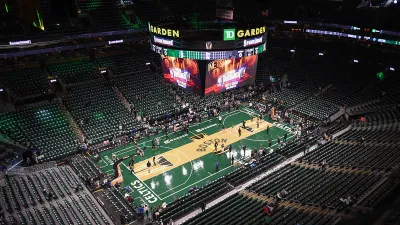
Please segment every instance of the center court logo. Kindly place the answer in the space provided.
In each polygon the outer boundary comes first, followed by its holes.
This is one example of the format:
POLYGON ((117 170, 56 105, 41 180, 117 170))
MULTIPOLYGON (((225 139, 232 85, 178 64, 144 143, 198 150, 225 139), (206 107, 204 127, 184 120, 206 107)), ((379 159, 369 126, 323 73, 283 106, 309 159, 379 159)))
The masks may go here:
POLYGON ((236 30, 234 29, 224 29, 224 33, 223 40, 226 41, 235 40, 235 34, 236 30))

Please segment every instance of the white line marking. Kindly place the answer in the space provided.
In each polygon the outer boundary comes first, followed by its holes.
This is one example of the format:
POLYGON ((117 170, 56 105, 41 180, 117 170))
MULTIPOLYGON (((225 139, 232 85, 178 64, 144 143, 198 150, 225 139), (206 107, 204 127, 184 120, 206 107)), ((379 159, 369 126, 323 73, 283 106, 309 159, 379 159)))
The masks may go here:
MULTIPOLYGON (((145 175, 139 176, 137 175, 138 178, 144 177, 148 175, 165 169, 166 168, 168 168, 168 166, 161 166, 161 167, 153 169, 152 168, 150 173, 143 174, 145 175)), ((178 158, 178 162, 175 164, 179 164, 181 160, 181 159, 178 155, 170 154, 164 154, 164 156, 165 156, 169 155, 173 157, 177 157, 178 158)), ((143 164, 137 168, 145 168, 140 171, 142 171, 147 169, 147 166, 144 164, 143 164)), ((164 172, 170 171, 168 170, 164 172)))
POLYGON ((226 116, 223 121, 223 124, 225 124, 225 120, 229 117, 240 113, 240 111, 235 111, 235 112, 231 114, 226 116))
POLYGON ((195 136, 196 136, 198 135, 192 132, 193 131, 188 130, 189 132, 195 136))
POLYGON ((24 161, 22 160, 20 160, 20 161, 8 169, 7 171, 9 171, 20 164, 20 163, 24 161))
MULTIPOLYGON (((193 164, 192 159, 191 161, 187 154, 181 151, 177 150, 175 151, 177 151, 184 155, 188 158, 190 163, 191 163, 191 170, 189 175, 187 179, 181 184, 169 190, 177 189, 176 188, 183 185, 187 183, 187 182, 190 178, 192 176, 193 170, 193 164)), ((136 167, 135 166, 135 170, 138 169, 145 167, 146 168, 144 164, 142 166, 136 167)), ((175 148, 173 148, 165 146, 161 146, 159 147, 163 147, 171 150, 175 148)), ((140 179, 139 179, 137 175, 135 174, 136 177, 143 183, 145 182, 140 179)), ((161 195, 167 193, 168 191, 165 192, 160 194, 161 195)), ((156 176, 154 177, 156 177, 160 175, 162 174, 160 174, 156 176)), ((178 166, 174 168, 174 169, 179 167, 178 166)), ((150 147, 148 146, 147 146, 145 147, 150 147)), ((129 167, 128 169, 130 170, 129 167)), ((160 155, 162 155, 161 153, 160 155)), ((180 166, 182 166, 181 164, 180 166)))
MULTIPOLYGON (((197 123, 191 126, 191 127, 200 125, 201 124, 208 122, 212 122, 212 121, 214 118, 210 119, 209 119, 202 122, 201 123, 197 123)), ((221 116, 227 116, 231 114, 235 114, 239 112, 236 111, 231 111, 233 112, 222 113, 221 116)))
MULTIPOLYGON (((176 188, 181 186, 187 183, 187 182, 190 178, 192 176, 193 170, 193 163, 188 156, 188 155, 178 150, 175 151, 177 151, 184 155, 188 158, 190 163, 191 163, 191 170, 190 174, 186 180, 186 181, 179 185, 178 185, 171 189, 169 190, 173 190, 176 189, 176 188)), ((167 191, 160 194, 161 195, 162 195, 170 191, 167 191)), ((182 166, 181 164, 180 166, 182 166)), ((176 168, 178 168, 177 166, 176 168)))
MULTIPOLYGON (((147 187, 158 199, 163 200, 150 188, 149 188, 147 184, 143 181, 137 177, 135 173, 132 174, 147 187)), ((122 162, 121 163, 122 165, 128 169, 128 171, 132 171, 122 162)))
POLYGON ((130 149, 134 149, 135 147, 136 146, 133 145, 129 146, 117 151, 113 151, 112 153, 118 155, 120 155, 120 152, 125 152, 125 151, 130 149), (116 154, 117 153, 119 154, 116 154))
MULTIPOLYGON (((233 166, 231 165, 217 172, 202 179, 197 181, 197 182, 190 184, 192 185, 196 184, 206 179, 208 179, 208 178, 217 174, 220 172, 221 172, 233 166)), ((185 189, 184 187, 183 189, 181 189, 161 199, 162 200, 163 200, 181 191, 185 189)))
MULTIPOLYGON (((290 137, 290 132, 287 131, 277 126, 276 126, 269 122, 264 120, 264 122, 267 122, 262 124, 264 124, 261 128, 261 131, 257 131, 259 132, 253 134, 256 134, 263 131, 264 129, 265 131, 265 124, 267 123, 271 124, 270 128, 271 127, 276 127, 288 133, 289 133, 288 138, 288 140, 291 136, 290 137)), ((252 141, 259 142, 263 142, 268 141, 268 139, 266 140, 257 140, 253 139, 246 137, 248 138, 244 138, 242 139, 252 141)), ((234 136, 239 137, 236 133, 237 132, 235 132, 230 129, 229 130, 234 136)), ((249 115, 250 115, 249 113, 242 111, 241 111, 237 113, 243 112, 241 113, 245 113, 249 115)), ((233 115, 230 115, 228 116, 224 119, 223 124, 225 123, 225 119, 233 115)), ((273 140, 275 139, 270 139, 273 140)), ((259 127, 258 129, 260 129, 259 127)), ((276 138, 275 140, 277 140, 276 138)))
POLYGON ((135 149, 131 148, 130 149, 126 149, 124 150, 126 151, 122 152, 119 153, 115 155, 117 156, 124 155, 128 154, 128 153, 133 151, 133 153, 137 153, 135 151, 135 149))
MULTIPOLYGON (((147 203, 147 202, 143 200, 143 198, 139 196, 140 197, 136 197, 140 199, 141 199, 142 203, 147 203)), ((133 197, 132 195, 131 197, 133 197)))
MULTIPOLYGON (((114 155, 116 153, 127 151, 125 150, 130 149, 136 147, 132 144, 132 145, 117 151, 113 151, 114 155)), ((189 126, 189 128, 200 125, 201 124, 212 121, 214 119, 208 119, 210 120, 206 120, 200 123, 193 124, 192 126, 189 126)), ((239 113, 238 111, 232 111, 234 112, 229 112, 221 115, 227 116, 233 114, 231 115, 239 113)), ((138 145, 152 141, 152 139, 150 140, 148 140, 144 142, 140 142, 136 145, 138 145)), ((159 137, 161 137, 165 135, 160 135, 158 136, 154 136, 154 138, 159 137)))

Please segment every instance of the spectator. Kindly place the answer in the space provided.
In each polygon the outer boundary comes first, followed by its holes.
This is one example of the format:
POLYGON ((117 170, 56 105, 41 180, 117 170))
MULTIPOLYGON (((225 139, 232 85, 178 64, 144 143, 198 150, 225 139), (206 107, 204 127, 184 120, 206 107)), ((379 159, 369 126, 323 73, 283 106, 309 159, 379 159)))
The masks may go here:
POLYGON ((144 217, 144 208, 141 204, 141 207, 140 205, 138 209, 140 216, 140 218, 143 219, 144 217))
POLYGON ((146 218, 149 219, 149 209, 147 204, 145 204, 144 207, 144 211, 146 215, 146 218))
POLYGON ((352 203, 354 199, 353 200, 352 196, 348 195, 348 197, 346 198, 340 198, 340 201, 345 204, 345 205, 349 207, 351 203, 352 203))
POLYGON ((201 206, 202 213, 206 208, 206 204, 205 201, 202 201, 201 206))
POLYGON ((325 159, 322 161, 322 169, 325 169, 327 165, 327 163, 325 159))
POLYGON ((268 203, 264 209, 264 211, 269 217, 270 215, 269 204, 268 206, 268 203))

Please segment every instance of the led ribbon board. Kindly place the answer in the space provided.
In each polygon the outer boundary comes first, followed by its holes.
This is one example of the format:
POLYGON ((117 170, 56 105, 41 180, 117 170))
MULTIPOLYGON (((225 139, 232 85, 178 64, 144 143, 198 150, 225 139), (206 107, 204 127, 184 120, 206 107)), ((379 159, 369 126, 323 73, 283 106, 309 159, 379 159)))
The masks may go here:
POLYGON ((220 51, 199 51, 181 50, 161 47, 151 42, 151 50, 155 52, 164 56, 168 56, 178 58, 183 58, 199 60, 216 60, 220 59, 239 58, 247 56, 257 55, 265 51, 266 51, 266 43, 253 47, 234 50, 220 51))

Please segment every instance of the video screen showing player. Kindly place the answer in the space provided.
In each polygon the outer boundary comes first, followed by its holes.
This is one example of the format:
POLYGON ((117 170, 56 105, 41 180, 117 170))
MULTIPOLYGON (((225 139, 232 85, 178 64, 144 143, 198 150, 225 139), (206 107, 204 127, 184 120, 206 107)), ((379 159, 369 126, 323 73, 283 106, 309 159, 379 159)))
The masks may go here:
POLYGON ((196 60, 171 57, 165 56, 161 56, 164 79, 168 82, 186 89, 187 90, 196 93, 200 95, 202 94, 202 90, 200 77, 198 63, 196 60))
POLYGON ((206 81, 205 95, 220 93, 231 89, 240 87, 249 84, 254 83, 256 74, 258 56, 256 55, 246 57, 221 60, 215 60, 208 63, 206 81))

